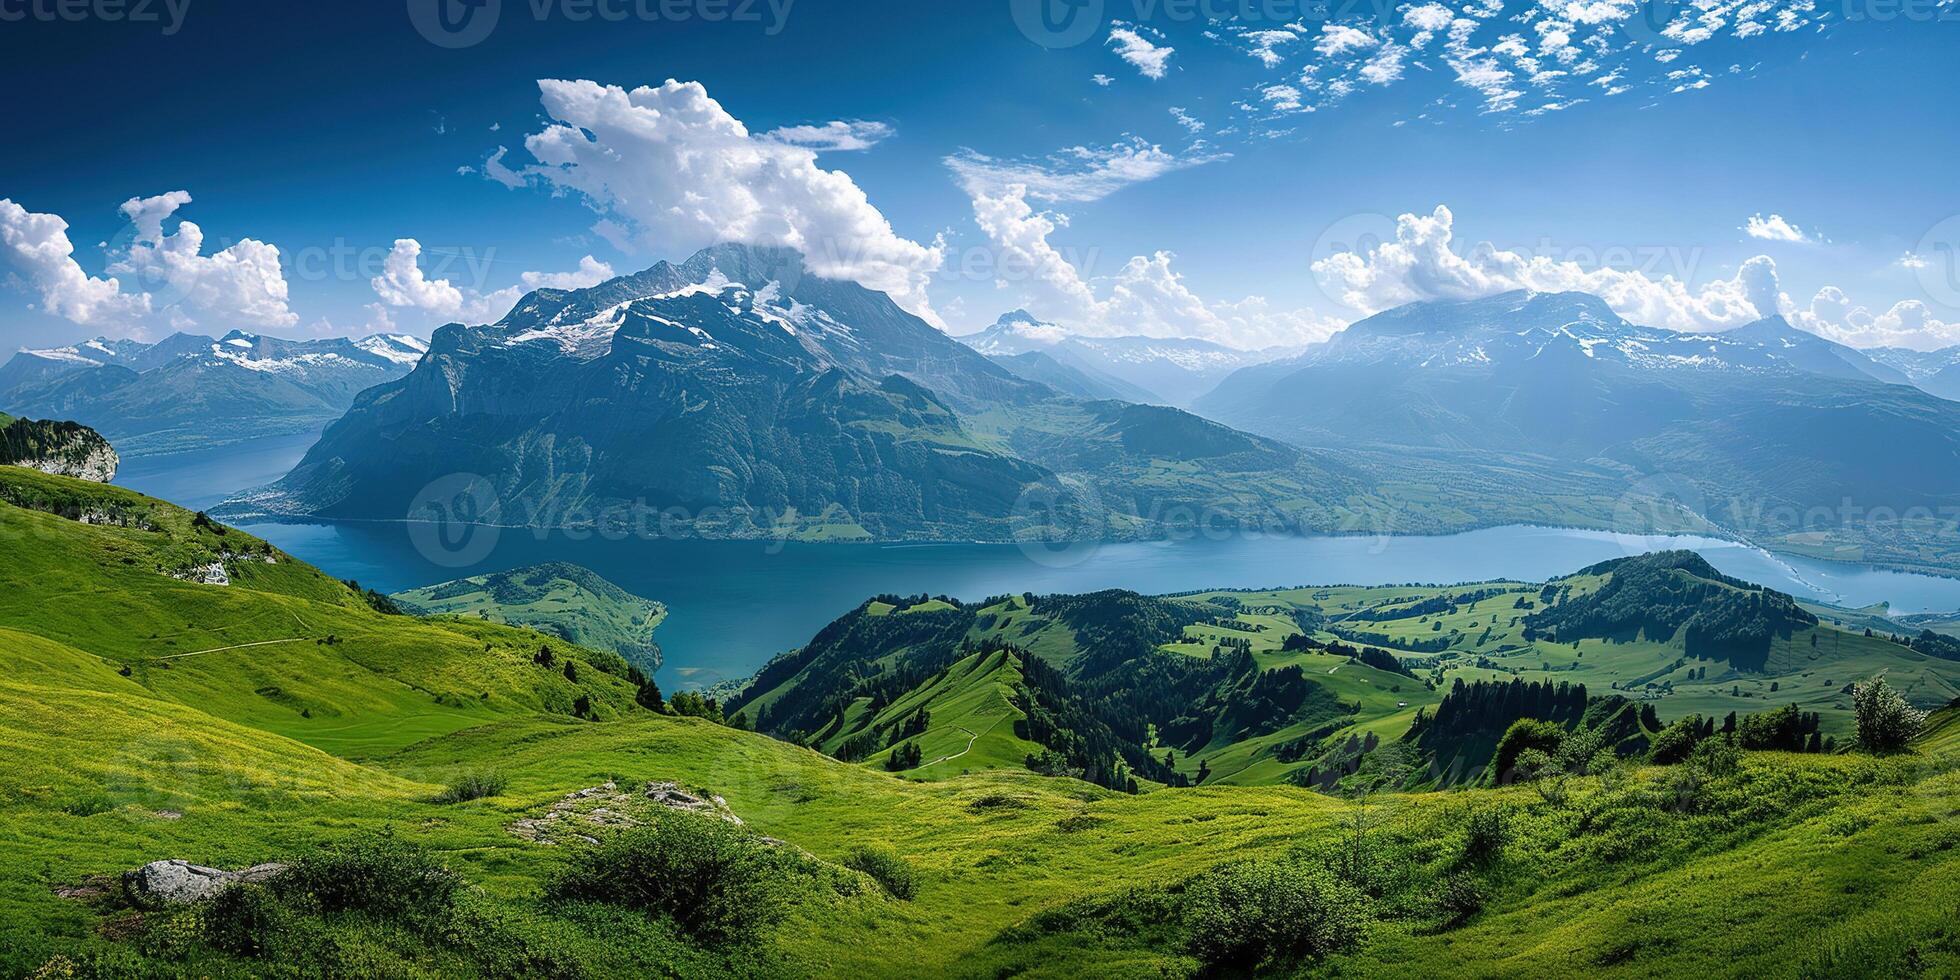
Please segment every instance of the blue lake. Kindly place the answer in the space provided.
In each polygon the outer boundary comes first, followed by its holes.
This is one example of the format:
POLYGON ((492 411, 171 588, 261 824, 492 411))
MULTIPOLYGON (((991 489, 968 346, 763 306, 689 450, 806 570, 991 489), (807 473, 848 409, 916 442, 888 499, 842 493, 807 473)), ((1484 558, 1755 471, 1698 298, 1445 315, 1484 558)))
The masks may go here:
MULTIPOLYGON (((513 529, 472 529, 465 562, 429 544, 426 525, 344 524, 250 524, 246 529, 336 576, 389 592, 553 560, 582 564, 630 591, 667 603, 671 614, 657 637, 666 654, 662 687, 683 688, 746 676, 775 654, 799 645, 827 623, 872 595, 926 593, 972 599, 1010 592, 1084 592, 1112 588, 1161 593, 1217 588, 1474 581, 1494 579, 1543 580, 1604 560, 1666 548, 1693 548, 1727 574, 1805 597, 1853 607, 1888 601, 1898 614, 1960 610, 1960 580, 1778 556, 1737 543, 1706 538, 1621 535, 1569 529, 1504 527, 1444 536, 1334 537, 1223 536, 1163 542, 1081 545, 1060 550, 989 544, 831 545, 643 539, 605 540, 590 535, 513 529)), ((234 491, 275 479, 305 451, 304 441, 287 438, 186 457, 132 462, 116 482, 189 506, 206 507, 234 491)))

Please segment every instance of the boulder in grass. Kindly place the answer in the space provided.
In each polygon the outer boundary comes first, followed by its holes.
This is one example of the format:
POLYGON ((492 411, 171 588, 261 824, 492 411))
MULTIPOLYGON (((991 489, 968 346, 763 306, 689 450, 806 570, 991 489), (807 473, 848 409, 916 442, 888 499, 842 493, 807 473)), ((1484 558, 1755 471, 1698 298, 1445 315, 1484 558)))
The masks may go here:
POLYGON ((289 868, 283 863, 265 863, 235 872, 197 865, 181 860, 159 860, 123 875, 123 889, 134 904, 148 908, 191 904, 212 898, 234 885, 272 880, 289 868))

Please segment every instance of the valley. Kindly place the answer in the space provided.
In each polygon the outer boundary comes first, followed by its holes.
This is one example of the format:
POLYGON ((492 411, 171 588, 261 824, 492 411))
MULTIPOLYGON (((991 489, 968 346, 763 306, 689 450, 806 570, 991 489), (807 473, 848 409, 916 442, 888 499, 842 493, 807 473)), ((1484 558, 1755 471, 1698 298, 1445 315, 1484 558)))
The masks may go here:
MULTIPOLYGON (((265 974, 285 960, 359 972, 645 972, 890 975, 892 964, 951 975, 1196 972, 1230 966, 1424 976, 1440 968, 1551 973, 1579 960, 1605 972, 1675 972, 1715 954, 1771 972, 1951 964, 1959 953, 1941 903, 1953 874, 1956 754, 1947 708, 1906 755, 1728 750, 1669 764, 1607 751, 1570 775, 1403 793, 1441 749, 1417 718, 1467 725, 1467 679, 1584 681, 1597 703, 1637 697, 1671 725, 1682 712, 1817 710, 1841 749, 1854 729, 1814 672, 1884 672, 1920 703, 1951 695, 1954 662, 1930 661, 1722 575, 1684 552, 1626 559, 1551 582, 1070 596, 1009 594, 975 605, 927 597, 874 599, 815 637, 716 724, 678 696, 660 711, 618 657, 498 623, 403 617, 261 538, 122 489, 0 466, 0 738, 14 764, 0 770, 0 830, 15 858, 0 875, 0 968, 8 972, 265 974), (718 845, 733 863, 703 875, 705 908, 738 915, 726 933, 694 913, 633 905, 579 870, 583 848, 545 845, 519 832, 531 821, 604 821, 579 794, 642 793, 712 802, 743 822, 615 803, 631 822, 586 830, 634 848, 639 821, 718 845), (1216 683, 1162 688, 1199 706, 1153 724, 1151 758, 1177 744, 1172 785, 1138 779, 1134 794, 1070 778, 1069 743, 1091 749, 1134 714, 1101 712, 1079 687, 1148 665, 1216 683), (750 719, 823 718, 826 702, 844 705, 843 725, 921 722, 919 771, 890 772, 876 754, 847 763, 739 727, 750 719), (131 904, 114 876, 164 857, 227 869, 283 861, 297 869, 204 905, 131 904), (1288 949, 1216 942, 1210 901, 1249 901, 1257 879, 1306 896, 1320 939, 1288 949), (1743 597, 1738 612, 1775 608, 1762 634, 1729 629, 1630 637, 1614 609, 1696 613, 1722 594, 1743 597), (867 656, 904 678, 881 708, 811 695, 850 688, 867 656), (370 892, 329 885, 353 880, 458 882, 465 887, 370 892), (1292 785, 1327 745, 1339 791, 1292 785), (1799 898, 1738 917, 1720 898, 1741 891, 1799 898), (1394 660, 1341 652, 1346 636, 1389 644, 1394 660), (204 585, 174 576, 216 562, 231 584, 204 585), (1295 762, 1277 762, 1274 749, 1324 731, 1295 762), (116 523, 84 524, 59 515, 79 505, 116 523), (1349 773, 1343 747, 1359 744, 1370 761, 1349 773)), ((1573 746, 1607 731, 1659 740, 1633 708, 1568 721, 1573 746)), ((1100 690, 1119 700, 1155 687, 1124 682, 1100 690)), ((1462 736, 1449 752, 1491 750, 1462 736)))

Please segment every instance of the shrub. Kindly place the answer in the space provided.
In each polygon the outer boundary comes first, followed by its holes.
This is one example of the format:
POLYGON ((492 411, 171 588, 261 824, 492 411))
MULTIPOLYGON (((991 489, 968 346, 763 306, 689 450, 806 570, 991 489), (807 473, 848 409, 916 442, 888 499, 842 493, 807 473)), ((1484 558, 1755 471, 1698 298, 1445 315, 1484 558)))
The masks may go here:
POLYGON ((1465 824, 1465 835, 1458 861, 1461 866, 1485 869, 1500 860, 1513 835, 1508 811, 1501 806, 1487 806, 1473 810, 1465 824))
POLYGON ((1322 869, 1273 861, 1252 861, 1220 867, 1195 879, 1187 889, 1182 915, 1188 951, 1209 966, 1249 970, 1280 967, 1349 949, 1361 943, 1369 921, 1364 895, 1322 869))
POLYGON ((1901 695, 1894 691, 1880 677, 1854 686, 1852 694, 1859 744, 1868 751, 1876 753, 1890 753, 1904 750, 1922 727, 1928 715, 1912 708, 1901 695))
POLYGON ((1691 716, 1676 721, 1657 734, 1652 743, 1650 758, 1653 763, 1663 765, 1672 765, 1686 760, 1699 739, 1699 718, 1691 716))
POLYGON ((451 804, 471 801, 501 795, 509 785, 507 778, 496 772, 484 771, 465 774, 450 782, 446 788, 434 798, 433 802, 440 804, 451 804))
POLYGON ((1485 899, 1482 888, 1473 876, 1462 872, 1454 872, 1446 875, 1437 882, 1435 894, 1436 910, 1442 918, 1442 928, 1451 929, 1461 925, 1483 909, 1485 899))
POLYGON ((860 847, 851 852, 843 862, 845 866, 864 873, 878 882, 890 896, 896 899, 910 901, 916 893, 916 875, 914 869, 902 858, 888 849, 871 847, 860 847))
POLYGON ((562 872, 547 885, 546 897, 562 901, 590 901, 623 905, 671 919, 679 929, 704 942, 725 943, 747 940, 783 916, 788 899, 784 857, 732 823, 710 817, 675 812, 648 826, 630 830, 602 843, 573 853, 562 872))
POLYGON ((276 896, 289 903, 300 898, 311 902, 323 913, 359 912, 375 918, 424 925, 452 907, 463 882, 424 848, 382 834, 357 836, 298 860, 288 872, 273 880, 271 887, 276 896))
POLYGON ((1537 750, 1549 756, 1557 753, 1566 735, 1564 728, 1556 723, 1532 718, 1515 721, 1506 731, 1497 744, 1492 761, 1492 771, 1500 782, 1509 782, 1514 767, 1521 753, 1532 750, 1537 750))

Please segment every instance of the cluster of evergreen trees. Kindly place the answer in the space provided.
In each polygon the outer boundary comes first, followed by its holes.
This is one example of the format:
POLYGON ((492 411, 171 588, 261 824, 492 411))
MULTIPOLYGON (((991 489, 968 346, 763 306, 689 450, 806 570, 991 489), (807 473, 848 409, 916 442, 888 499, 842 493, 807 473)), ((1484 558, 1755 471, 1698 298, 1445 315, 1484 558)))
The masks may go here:
POLYGON ((1580 574, 1609 574, 1607 581, 1596 591, 1570 598, 1526 618, 1526 640, 1544 636, 1554 642, 1570 642, 1582 638, 1644 637, 1665 641, 1681 631, 1689 657, 1727 661, 1740 670, 1760 670, 1764 666, 1772 640, 1817 624, 1817 619, 1786 594, 1750 585, 1720 574, 1693 552, 1677 551, 1636 557, 1598 565, 1580 574))
POLYGON ((1514 678, 1508 682, 1479 680, 1467 685, 1459 677, 1431 716, 1419 711, 1410 735, 1424 740, 1451 740, 1480 735, 1499 735, 1520 719, 1533 718, 1569 726, 1578 724, 1585 715, 1590 699, 1583 684, 1539 682, 1514 678))

